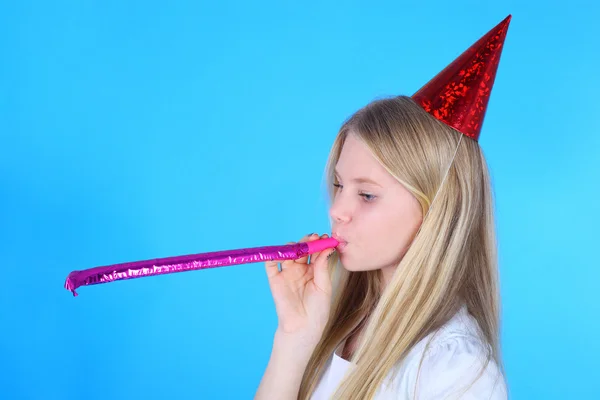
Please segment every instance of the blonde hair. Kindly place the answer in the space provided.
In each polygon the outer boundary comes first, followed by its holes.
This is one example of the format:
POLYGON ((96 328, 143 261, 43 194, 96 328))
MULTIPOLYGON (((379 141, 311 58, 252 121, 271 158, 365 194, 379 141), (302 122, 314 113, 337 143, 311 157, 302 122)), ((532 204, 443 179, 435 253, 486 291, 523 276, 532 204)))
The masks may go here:
POLYGON ((502 370, 499 345, 499 292, 497 272, 497 256, 491 184, 485 158, 477 142, 469 138, 461 139, 461 134, 428 114, 409 97, 399 96, 374 101, 358 111, 343 124, 333 145, 326 169, 326 177, 331 202, 335 195, 334 170, 347 134, 353 133, 363 142, 385 169, 418 199, 424 215, 423 221, 408 250, 400 262, 390 282, 382 292, 381 270, 350 272, 344 269, 335 254, 328 262, 333 284, 333 295, 330 316, 321 339, 310 359, 301 382, 298 399, 307 400, 314 391, 328 359, 341 342, 361 326, 364 331, 352 360, 354 367, 345 377, 333 399, 371 399, 395 365, 406 357, 412 346, 447 322, 464 304, 477 322, 482 336, 490 346, 486 363, 493 359, 502 370))

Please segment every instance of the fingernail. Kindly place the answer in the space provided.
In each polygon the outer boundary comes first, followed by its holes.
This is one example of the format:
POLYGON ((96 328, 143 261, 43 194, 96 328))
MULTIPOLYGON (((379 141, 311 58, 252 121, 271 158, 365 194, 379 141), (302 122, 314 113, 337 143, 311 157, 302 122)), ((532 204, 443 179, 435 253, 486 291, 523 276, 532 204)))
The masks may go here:
POLYGON ((333 251, 329 252, 331 253, 325 258, 328 259, 335 253, 336 249, 334 247, 333 251))

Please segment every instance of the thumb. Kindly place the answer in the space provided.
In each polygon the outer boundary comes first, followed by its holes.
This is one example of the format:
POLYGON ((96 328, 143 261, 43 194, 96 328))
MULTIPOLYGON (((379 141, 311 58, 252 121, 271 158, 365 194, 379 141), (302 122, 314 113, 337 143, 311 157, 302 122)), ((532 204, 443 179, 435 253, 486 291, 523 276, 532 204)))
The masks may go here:
POLYGON ((314 281, 315 285, 328 294, 332 294, 332 285, 330 276, 329 271, 329 260, 334 254, 336 250, 335 248, 331 248, 320 252, 314 261, 311 260, 311 264, 313 264, 314 272, 314 281))

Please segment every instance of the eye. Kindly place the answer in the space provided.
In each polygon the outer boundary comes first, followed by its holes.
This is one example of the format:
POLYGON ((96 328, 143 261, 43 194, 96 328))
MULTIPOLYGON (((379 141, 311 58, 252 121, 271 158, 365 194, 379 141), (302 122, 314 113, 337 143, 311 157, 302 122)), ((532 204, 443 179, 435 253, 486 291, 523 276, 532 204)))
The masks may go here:
POLYGON ((361 195, 365 200, 367 202, 371 202, 377 197, 375 196, 370 194, 364 193, 360 193, 360 197, 361 195))
MULTIPOLYGON (((364 201, 368 203, 374 201, 377 197, 377 196, 370 194, 362 192, 358 194, 360 195, 359 196, 363 197, 364 201)), ((343 187, 341 184, 337 183, 333 183, 333 186, 339 189, 342 189, 343 187)))

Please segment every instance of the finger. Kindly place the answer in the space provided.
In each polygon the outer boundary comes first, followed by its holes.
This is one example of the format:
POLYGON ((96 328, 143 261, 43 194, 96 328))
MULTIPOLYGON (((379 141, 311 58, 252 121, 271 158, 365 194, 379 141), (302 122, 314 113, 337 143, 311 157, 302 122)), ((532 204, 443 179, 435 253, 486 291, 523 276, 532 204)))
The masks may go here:
MULTIPOLYGON (((313 240, 315 240, 316 236, 315 232, 310 234, 306 235, 299 241, 300 243, 307 242, 313 240)), ((302 263, 307 264, 308 262, 308 255, 306 255, 296 260, 297 263, 302 263)))
POLYGON ((267 276, 269 279, 280 273, 278 266, 279 261, 274 260, 272 261, 266 261, 265 263, 265 267, 267 276))
MULTIPOLYGON (((282 271, 283 269, 283 263, 289 260, 271 260, 265 262, 265 267, 268 279, 280 273, 278 266, 279 262, 280 263, 282 264, 282 271)), ((289 242, 285 244, 294 244, 294 242, 289 242)))
MULTIPOLYGON (((314 263, 322 263, 323 260, 327 260, 330 255, 336 251, 336 247, 332 248, 331 248, 323 250, 322 251, 313 253, 311 257, 311 262, 314 263)), ((323 236, 322 234, 322 239, 328 238, 328 234, 324 234, 323 236)))
MULTIPOLYGON (((311 265, 317 257, 318 257, 321 252, 316 252, 311 255, 311 265)), ((329 237, 327 234, 324 234, 317 238, 318 239, 325 239, 329 237)))
POLYGON ((330 249, 324 250, 316 257, 312 263, 313 264, 314 282, 316 286, 326 293, 331 294, 332 292, 332 285, 330 276, 329 271, 329 260, 336 252, 335 247, 330 249))
POLYGON ((284 271, 282 270, 287 269, 297 264, 296 263, 294 260, 284 260, 282 261, 281 262, 281 271, 284 271))

